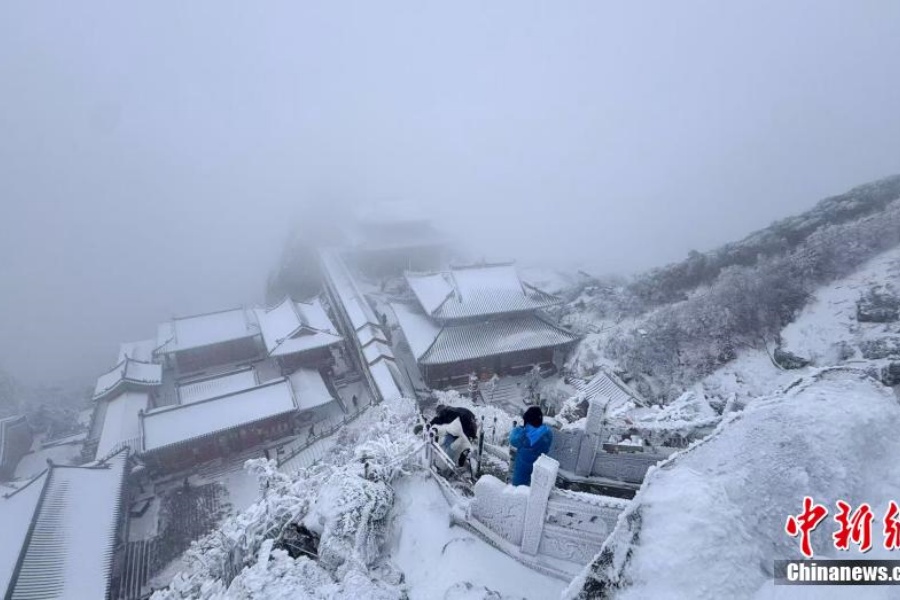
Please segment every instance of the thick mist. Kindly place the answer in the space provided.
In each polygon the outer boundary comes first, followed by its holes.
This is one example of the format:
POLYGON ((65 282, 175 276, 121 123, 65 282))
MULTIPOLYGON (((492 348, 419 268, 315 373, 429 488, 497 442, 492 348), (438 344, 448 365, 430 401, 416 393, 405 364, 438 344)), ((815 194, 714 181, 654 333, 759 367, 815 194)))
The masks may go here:
POLYGON ((900 4, 894 2, 572 3, 426 3, 38 2, 12 0, 0 6, 0 365, 26 383, 93 378, 115 361, 118 342, 153 336, 160 319, 262 301, 264 283, 293 222, 342 215, 340 207, 388 198, 421 204, 439 224, 478 253, 564 267, 578 265, 594 272, 632 273, 728 241, 862 182, 900 171, 900 4))

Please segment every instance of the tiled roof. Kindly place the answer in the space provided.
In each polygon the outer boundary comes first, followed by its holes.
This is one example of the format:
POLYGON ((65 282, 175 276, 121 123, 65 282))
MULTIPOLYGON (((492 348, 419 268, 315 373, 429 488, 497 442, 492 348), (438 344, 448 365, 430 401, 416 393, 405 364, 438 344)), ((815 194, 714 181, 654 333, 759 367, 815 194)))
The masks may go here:
MULTIPOLYGON (((7 538, 4 531, 4 544, 18 550, 14 570, 7 578, 6 597, 15 600, 107 598, 119 524, 127 456, 122 452, 102 463, 81 467, 53 466, 37 480, 11 497, 0 501, 0 509, 5 508, 2 504, 11 501, 18 504, 16 512, 24 516, 30 506, 34 506, 24 538, 21 525, 16 525, 15 538, 7 538), (40 489, 39 499, 33 503, 36 491, 32 486, 40 489), (27 494, 23 499, 16 499, 17 494, 27 494)), ((8 560, 0 560, 0 567, 8 572, 8 560)))
POLYGON ((372 365, 379 360, 384 359, 394 360, 394 354, 389 346, 379 341, 374 341, 363 348, 363 354, 368 365, 372 365))
POLYGON ((152 362, 153 358, 153 352, 156 348, 157 339, 149 339, 133 342, 125 342, 120 344, 120 348, 118 362, 124 361, 126 357, 136 360, 146 362, 152 362))
POLYGON ((29 527, 34 517, 45 481, 47 470, 17 490, 0 495, 0 529, 3 533, 3 539, 0 545, 0 596, 4 597, 12 580, 18 560, 26 544, 29 527))
POLYGON ((601 368, 601 370, 591 379, 584 383, 576 383, 575 386, 586 399, 590 399, 597 395, 601 395, 609 400, 611 407, 622 403, 632 401, 642 406, 647 405, 645 401, 632 391, 623 383, 619 382, 617 378, 601 368))
POLYGON ((107 396, 126 383, 131 383, 143 386, 155 386, 160 384, 162 380, 162 367, 158 364, 136 360, 126 356, 124 360, 118 364, 111 370, 98 378, 94 393, 95 399, 107 396))
POLYGON ((180 383, 177 388, 179 404, 189 404, 229 394, 254 387, 259 383, 256 370, 251 367, 180 383))
POLYGON ((391 303, 391 306, 406 340, 414 356, 418 360, 428 351, 441 331, 441 327, 416 308, 406 304, 391 303))
POLYGON ((565 345, 576 340, 577 336, 554 325, 536 315, 529 314, 521 316, 494 319, 476 323, 469 323, 461 325, 448 325, 443 328, 431 346, 418 360, 423 364, 444 364, 514 352, 565 345))
POLYGON ((326 404, 334 399, 325 384, 320 374, 317 370, 305 368, 298 369, 288 377, 295 397, 300 410, 307 410, 321 405, 326 404))
POLYGON ((328 278, 346 313, 347 317, 354 331, 358 331, 368 324, 377 329, 380 328, 380 324, 371 307, 356 284, 339 254, 332 250, 322 250, 320 255, 324 269, 328 274, 328 278))
POLYGON ((183 405, 170 406, 145 413, 143 419, 143 433, 144 451, 149 452, 171 445, 191 440, 297 410, 290 384, 286 379, 279 379, 255 387, 221 396, 183 405))
POLYGON ((431 317, 441 320, 459 319, 508 313, 532 311, 559 303, 559 299, 521 282, 513 265, 508 263, 457 267, 445 272, 422 274, 407 273, 406 279, 422 308, 431 317))
POLYGON ((140 451, 140 432, 139 411, 148 409, 148 392, 134 392, 128 391, 107 402, 103 425, 98 444, 96 454, 98 458, 104 457, 126 446, 136 452, 140 451))
POLYGON ((253 313, 242 308, 233 309, 193 316, 178 318, 159 325, 157 336, 158 352, 169 353, 252 337, 260 333, 253 313))
POLYGON ((281 356, 298 353, 335 344, 342 340, 318 300, 311 303, 295 303, 288 297, 281 304, 269 310, 259 309, 254 310, 269 356, 281 356))
POLYGON ((403 395, 397 382, 399 374, 395 369, 394 363, 390 361, 378 361, 369 367, 370 372, 374 383, 379 393, 383 399, 394 399, 399 398, 403 395))

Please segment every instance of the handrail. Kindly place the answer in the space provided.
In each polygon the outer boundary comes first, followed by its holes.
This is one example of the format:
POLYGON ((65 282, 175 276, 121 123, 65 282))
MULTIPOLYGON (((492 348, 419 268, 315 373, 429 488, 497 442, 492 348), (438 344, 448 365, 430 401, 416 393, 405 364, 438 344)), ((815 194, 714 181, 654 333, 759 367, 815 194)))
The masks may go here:
POLYGON ((331 425, 326 425, 325 429, 313 435, 308 436, 306 442, 292 449, 287 456, 277 460, 277 465, 279 468, 292 459, 317 442, 336 433, 341 427, 352 422, 362 414, 368 410, 373 404, 366 406, 354 413, 343 417, 336 422, 328 419, 322 419, 311 424, 311 427, 327 422, 331 425))

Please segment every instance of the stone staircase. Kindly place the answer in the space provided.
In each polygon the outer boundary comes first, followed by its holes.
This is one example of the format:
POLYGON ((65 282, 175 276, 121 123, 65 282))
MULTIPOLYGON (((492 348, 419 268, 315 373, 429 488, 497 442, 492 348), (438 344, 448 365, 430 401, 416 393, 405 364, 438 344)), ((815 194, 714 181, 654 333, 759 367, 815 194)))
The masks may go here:
POLYGON ((146 596, 148 592, 146 585, 151 575, 150 571, 155 562, 156 550, 156 539, 128 542, 124 554, 124 564, 120 579, 115 587, 115 593, 111 595, 118 600, 138 600, 146 596))
POLYGON ((526 392, 524 381, 519 378, 515 378, 505 377, 500 379, 497 383, 495 388, 492 390, 490 384, 483 384, 480 391, 485 403, 501 407, 514 414, 519 414, 525 409, 524 398, 526 392))

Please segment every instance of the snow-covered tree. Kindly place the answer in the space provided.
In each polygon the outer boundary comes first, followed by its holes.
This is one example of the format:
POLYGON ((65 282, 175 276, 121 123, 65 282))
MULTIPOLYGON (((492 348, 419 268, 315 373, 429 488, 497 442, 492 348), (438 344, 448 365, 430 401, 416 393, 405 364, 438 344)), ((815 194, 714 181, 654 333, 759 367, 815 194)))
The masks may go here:
POLYGON ((184 556, 185 569, 176 576, 167 589, 156 592, 153 600, 283 598, 401 598, 400 575, 390 565, 378 564, 386 518, 393 504, 392 479, 417 467, 421 440, 411 433, 418 416, 414 401, 399 399, 372 408, 355 423, 341 431, 335 448, 319 463, 290 476, 278 471, 274 462, 263 459, 248 460, 247 468, 257 476, 265 495, 244 512, 226 519, 216 530, 194 543, 184 556), (316 561, 307 557, 293 558, 272 546, 289 527, 301 524, 319 536, 316 561), (237 556, 239 574, 226 585, 237 556))

